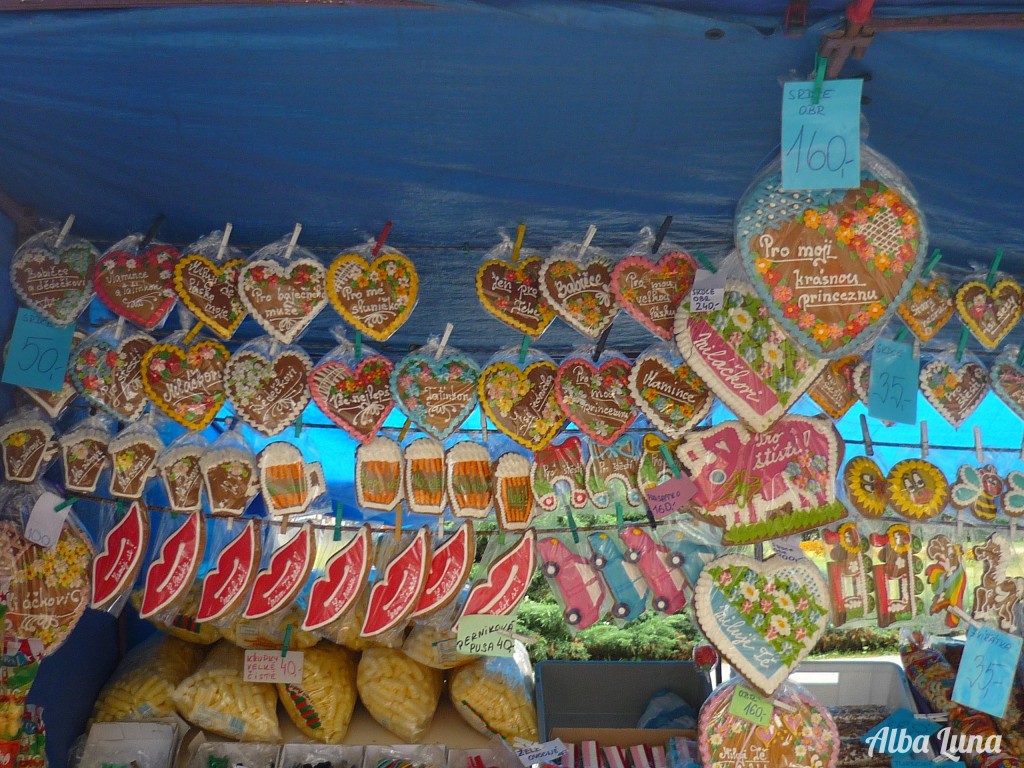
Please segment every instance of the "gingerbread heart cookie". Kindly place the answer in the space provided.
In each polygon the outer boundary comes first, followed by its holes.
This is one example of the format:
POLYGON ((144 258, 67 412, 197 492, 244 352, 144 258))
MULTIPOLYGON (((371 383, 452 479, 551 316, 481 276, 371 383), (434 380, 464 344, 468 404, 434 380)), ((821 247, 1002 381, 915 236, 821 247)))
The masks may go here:
POLYGON ((858 400, 858 393, 855 386, 854 372, 860 360, 859 356, 854 355, 830 361, 809 391, 809 395, 820 408, 833 419, 837 420, 844 416, 858 400))
POLYGON ((529 257, 515 263, 497 259, 488 260, 477 270, 476 285, 478 298, 486 311, 514 329, 534 338, 539 337, 555 318, 555 311, 546 301, 540 290, 541 258, 529 257))
POLYGON ((481 405, 491 422, 503 433, 530 450, 541 450, 558 433, 565 421, 565 417, 557 402, 554 384, 559 367, 549 360, 540 360, 521 368, 508 361, 499 361, 486 366, 481 373, 478 386, 481 405))
POLYGON ((341 361, 329 361, 318 364, 311 372, 308 380, 313 399, 328 418, 361 443, 372 440, 395 405, 390 387, 390 379, 394 366, 386 357, 374 355, 363 359, 353 368, 341 361))
POLYGON ((332 305, 341 316, 357 330, 378 341, 385 341, 406 322, 416 303, 418 292, 419 279, 412 261, 396 250, 380 254, 370 262, 358 253, 344 253, 335 258, 327 273, 327 292, 332 305))
POLYGON ((1017 347, 1011 346, 997 358, 992 367, 990 374, 990 380, 992 389, 1003 403, 1020 418, 1024 420, 1024 370, 1016 362, 1019 353, 1017 347))
POLYGON ((979 362, 969 362, 959 363, 944 359, 937 359, 922 367, 919 378, 922 394, 954 428, 958 428, 979 406, 989 391, 989 376, 984 366, 979 362))
POLYGON ((239 294, 238 283, 241 269, 247 262, 243 259, 231 259, 219 265, 201 254, 189 253, 176 263, 174 270, 174 287, 181 301, 199 320, 225 340, 230 339, 245 318, 246 311, 239 294))
POLYGON ((472 359, 460 353, 448 351, 437 360, 433 354, 411 353, 401 360, 391 375, 391 390, 397 407, 410 419, 427 433, 440 440, 447 438, 463 423, 477 404, 477 386, 480 370, 472 359))
POLYGON ((224 346, 212 340, 202 340, 185 349, 175 344, 157 343, 142 358, 142 380, 146 393, 157 407, 175 421, 191 430, 202 430, 212 422, 225 400, 223 377, 230 356, 224 346))
POLYGON ((312 366, 309 358, 301 348, 293 347, 265 354, 259 349, 247 345, 231 356, 224 370, 224 389, 237 414, 246 424, 265 437, 277 435, 298 418, 310 399, 308 380, 312 366))
POLYGON ((702 379, 682 360, 672 359, 676 356, 668 351, 655 348, 642 354, 633 365, 630 372, 630 393, 635 404, 657 429, 671 437, 677 438, 682 436, 707 416, 714 401, 713 395, 702 379))
POLYGON ((152 330, 162 323, 174 305, 177 298, 174 288, 173 273, 179 254, 172 246, 153 242, 141 250, 130 239, 120 243, 105 253, 97 263, 94 275, 94 288, 97 296, 114 313, 147 330, 152 330))
POLYGON ((773 172, 759 180, 739 203, 736 218, 736 238, 742 262, 756 290, 775 319, 797 343, 817 355, 832 358, 847 356, 876 337, 909 291, 920 266, 919 255, 925 251, 926 237, 915 202, 903 191, 865 169, 859 187, 839 194, 831 190, 791 192, 782 190, 781 173, 773 172))
POLYGON ((32 238, 21 246, 14 255, 10 267, 11 284, 23 305, 32 309, 54 325, 66 326, 74 322, 91 301, 93 294, 93 271, 100 253, 88 242, 79 238, 67 239, 56 246, 57 236, 52 230, 32 238))
POLYGON ((589 338, 596 339, 613 320, 619 309, 619 304, 611 288, 611 260, 596 248, 591 248, 585 260, 564 253, 564 248, 546 258, 540 268, 539 280, 543 297, 561 318, 572 327, 589 338))
POLYGON ((291 260, 284 266, 272 259, 258 259, 250 262, 242 268, 239 278, 239 293, 243 304, 255 320, 270 336, 284 344, 291 344, 323 309, 328 300, 325 284, 326 272, 322 264, 314 259, 305 257, 291 260))
POLYGON ((609 355, 597 365, 584 357, 570 357, 561 363, 555 381, 555 392, 559 405, 567 418, 592 439, 603 445, 611 445, 632 425, 637 415, 629 393, 630 362, 623 358, 609 355))
POLYGON ((1003 275, 990 286, 981 280, 969 280, 960 285, 956 292, 955 299, 956 307, 961 320, 979 342, 988 349, 995 349, 1019 321, 1024 310, 1024 291, 1016 281, 1003 275))
POLYGON ((142 359, 155 343, 154 339, 145 334, 135 333, 117 341, 113 335, 102 332, 86 339, 73 350, 68 369, 72 384, 85 400, 123 422, 133 421, 141 415, 148 401, 142 380, 142 359))
POLYGON ((924 278, 916 280, 904 302, 898 308, 898 314, 912 332, 923 342, 930 341, 945 325, 952 316, 954 311, 953 287, 946 277, 935 275, 929 280, 924 278))
POLYGON ((776 556, 763 562, 740 555, 727 555, 711 561, 702 571, 695 590, 694 604, 697 621, 705 634, 721 655, 755 687, 770 697, 786 679, 794 667, 810 653, 828 625, 831 607, 827 586, 817 565, 806 559, 792 561, 776 556))
POLYGON ((827 362, 791 341, 765 308, 765 304, 752 288, 742 283, 731 281, 727 283, 722 309, 691 314, 686 304, 680 306, 675 319, 676 344, 687 363, 729 409, 757 431, 764 431, 780 418, 812 384, 827 362))
POLYGON ((611 288, 616 298, 624 309, 642 325, 661 339, 672 340, 676 309, 687 295, 692 287, 697 266, 693 257, 683 251, 672 251, 664 254, 655 261, 643 255, 630 255, 616 264, 611 274, 611 288))

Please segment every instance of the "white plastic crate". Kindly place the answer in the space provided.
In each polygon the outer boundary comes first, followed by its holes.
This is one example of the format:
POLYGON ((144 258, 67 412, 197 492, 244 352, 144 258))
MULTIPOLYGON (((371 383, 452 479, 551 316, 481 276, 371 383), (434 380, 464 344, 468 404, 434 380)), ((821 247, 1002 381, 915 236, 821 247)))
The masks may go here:
POLYGON ((905 708, 914 713, 918 711, 909 683, 901 666, 893 662, 847 660, 843 661, 805 661, 790 675, 789 680, 804 688, 826 706, 857 705, 883 705, 893 710, 905 708))
POLYGON ((344 745, 331 745, 315 743, 286 743, 281 749, 277 768, 290 768, 307 763, 314 765, 322 761, 328 762, 335 768, 358 768, 362 765, 364 748, 360 746, 344 745))

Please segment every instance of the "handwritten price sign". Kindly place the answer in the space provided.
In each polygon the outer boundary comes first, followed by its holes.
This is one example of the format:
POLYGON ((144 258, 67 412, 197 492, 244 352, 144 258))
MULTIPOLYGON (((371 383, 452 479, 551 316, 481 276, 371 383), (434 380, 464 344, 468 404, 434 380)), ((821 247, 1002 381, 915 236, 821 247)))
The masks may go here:
POLYGON ((872 356, 871 375, 869 386, 868 412, 873 417, 888 421, 910 424, 917 424, 916 411, 920 360, 913 355, 913 346, 903 343, 882 339, 876 343, 872 356))
POLYGON ((26 308, 19 308, 2 375, 3 383, 51 391, 59 391, 63 384, 74 333, 74 325, 61 328, 50 325, 38 313, 26 308))
POLYGON ((969 632, 953 691, 952 698, 955 702, 999 718, 1004 716, 1022 648, 1022 638, 986 626, 979 628, 972 628, 969 632))
POLYGON ((730 704, 729 713, 760 727, 767 727, 771 725, 774 707, 771 701, 764 698, 754 691, 744 686, 740 685, 735 688, 730 704))
POLYGON ((858 187, 860 183, 860 108, 862 80, 851 80, 831 80, 824 83, 818 105, 813 104, 814 83, 805 81, 786 83, 784 87, 782 114, 782 190, 845 189, 858 187))
POLYGON ((304 670, 304 654, 300 652, 289 652, 286 656, 282 656, 280 651, 272 650, 246 650, 244 659, 243 680, 247 682, 301 684, 304 670))

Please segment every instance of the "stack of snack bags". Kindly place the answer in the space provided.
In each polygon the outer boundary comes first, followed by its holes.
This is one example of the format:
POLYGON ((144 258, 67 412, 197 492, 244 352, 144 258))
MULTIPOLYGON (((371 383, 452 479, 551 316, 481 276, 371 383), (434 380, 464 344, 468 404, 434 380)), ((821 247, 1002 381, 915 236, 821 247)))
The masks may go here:
POLYGON ((443 686, 443 677, 441 671, 421 664, 399 651, 388 648, 370 648, 362 653, 357 672, 357 686, 360 699, 373 718, 384 727, 406 742, 419 742, 429 729, 443 686))
POLYGON ((45 750, 46 744, 46 733, 42 715, 42 708, 35 705, 25 705, 22 726, 21 747, 15 768, 46 768, 47 762, 45 750))
POLYGON ((21 752, 26 699, 37 674, 43 654, 43 642, 36 638, 20 640, 8 637, 2 640, 2 662, 0 666, 0 765, 14 766, 21 752))
POLYGON ((156 634, 134 648, 122 660, 98 696, 90 719, 95 722, 144 720, 172 716, 176 710, 173 697, 175 688, 196 670, 206 654, 206 647, 166 635, 156 634))

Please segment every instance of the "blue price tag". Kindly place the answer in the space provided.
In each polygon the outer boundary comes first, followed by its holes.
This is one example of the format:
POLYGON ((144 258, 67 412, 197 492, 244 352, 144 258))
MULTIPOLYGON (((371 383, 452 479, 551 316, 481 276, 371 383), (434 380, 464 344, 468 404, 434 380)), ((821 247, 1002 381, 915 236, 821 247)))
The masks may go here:
POLYGON ((876 343, 872 356, 868 404, 868 413, 873 417, 883 420, 916 425, 918 383, 920 367, 920 361, 914 354, 912 345, 880 338, 876 343))
POLYGON ((59 391, 63 385, 74 334, 74 325, 61 328, 48 324, 38 313, 26 308, 19 308, 2 375, 2 383, 51 391, 59 391))
POLYGON ((782 113, 782 190, 847 189, 860 185, 860 111, 862 79, 824 81, 818 105, 813 104, 814 83, 805 81, 786 83, 784 87, 782 113))
POLYGON ((997 718, 1004 717, 1022 646, 1022 638, 986 626, 970 629, 952 694, 953 701, 997 718))

